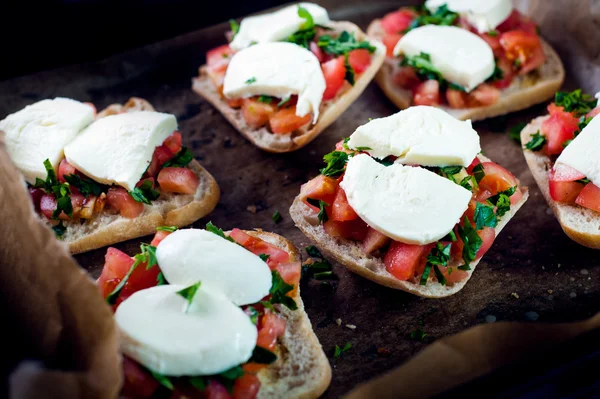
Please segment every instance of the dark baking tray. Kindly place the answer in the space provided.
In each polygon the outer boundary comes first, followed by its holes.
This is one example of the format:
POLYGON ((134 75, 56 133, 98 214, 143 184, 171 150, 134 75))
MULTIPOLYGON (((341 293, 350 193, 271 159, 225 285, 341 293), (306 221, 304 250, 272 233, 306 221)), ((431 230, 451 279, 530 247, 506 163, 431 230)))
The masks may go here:
MULTIPOLYGON (((596 313, 600 297, 600 259, 597 252, 577 245, 564 235, 532 179, 518 145, 509 139, 506 130, 518 122, 527 120, 546 111, 542 105, 522 112, 476 124, 485 154, 512 171, 531 191, 530 199, 497 239, 464 289, 452 297, 438 300, 424 299, 380 286, 350 273, 336 263, 333 268, 339 279, 330 284, 314 281, 302 282, 302 297, 316 333, 333 365, 333 380, 326 397, 337 397, 361 383, 398 365, 434 340, 480 323, 508 320, 534 320, 549 322, 581 320, 596 313), (331 357, 334 346, 352 343, 352 348, 336 361, 331 357), (410 333, 420 327, 428 334, 423 341, 411 340, 410 333)), ((257 227, 284 235, 302 249, 310 243, 294 226, 288 214, 289 207, 301 184, 318 173, 322 155, 330 151, 335 143, 372 118, 386 116, 397 111, 374 83, 336 122, 311 144, 295 153, 276 155, 261 152, 239 135, 224 118, 190 89, 191 81, 207 50, 224 43, 225 23, 96 62, 59 69, 0 82, 0 118, 40 99, 61 96, 94 102, 99 109, 113 102, 125 102, 131 95, 147 98, 159 110, 177 115, 185 144, 192 149, 197 159, 215 176, 222 190, 221 200, 212 215, 195 223, 193 227, 203 227, 208 220, 225 229, 257 227), (274 224, 270 218, 276 209, 283 215, 282 223, 274 224), (256 205, 256 215, 246 209, 256 205)), ((353 21, 365 28, 370 21, 404 2, 330 1, 319 2, 330 9, 332 19, 353 21)), ((101 270, 105 248, 77 256, 78 262, 96 278, 101 270)), ((567 63, 567 70, 578 64, 576 50, 561 40, 553 42, 567 63)), ((133 255, 145 238, 114 245, 133 255)), ((580 85, 586 82, 581 76, 567 85, 580 85)))

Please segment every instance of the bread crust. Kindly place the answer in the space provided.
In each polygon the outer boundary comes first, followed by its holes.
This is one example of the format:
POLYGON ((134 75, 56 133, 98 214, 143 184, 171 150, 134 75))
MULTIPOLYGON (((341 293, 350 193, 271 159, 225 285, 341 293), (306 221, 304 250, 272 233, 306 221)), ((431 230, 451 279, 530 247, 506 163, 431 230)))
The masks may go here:
POLYGON ((265 151, 275 153, 282 153, 294 151, 308 144, 337 119, 359 96, 373 78, 385 60, 385 48, 382 43, 369 37, 357 26, 350 22, 342 21, 340 22, 332 22, 330 26, 336 31, 347 31, 355 34, 357 40, 368 40, 378 49, 373 53, 371 65, 362 73, 353 86, 346 84, 346 90, 332 100, 321 103, 319 117, 315 125, 306 125, 293 134, 273 134, 265 127, 258 129, 254 129, 247 125, 240 109, 232 109, 218 92, 209 76, 206 64, 200 67, 198 77, 193 78, 192 85, 193 90, 214 106, 243 136, 255 145, 265 151))
POLYGON ((540 190, 556 217, 566 235, 574 241, 584 246, 594 249, 600 249, 600 214, 592 210, 575 205, 564 204, 554 201, 551 197, 549 189, 549 184, 548 171, 552 168, 553 164, 552 160, 547 156, 540 152, 535 152, 525 149, 525 145, 530 141, 531 135, 540 130, 542 123, 550 117, 546 115, 537 118, 531 121, 521 132, 521 140, 523 147, 523 152, 529 168, 540 190))
MULTIPOLYGON (((457 109, 446 106, 439 107, 457 119, 477 121, 521 110, 550 99, 563 83, 565 75, 564 67, 556 51, 545 41, 541 39, 544 52, 546 56, 546 61, 539 71, 539 78, 534 83, 529 76, 516 77, 510 87, 501 90, 500 99, 494 105, 462 109, 457 109)), ((375 77, 376 82, 388 98, 400 109, 408 108, 412 101, 412 93, 394 84, 393 79, 394 70, 397 60, 392 58, 386 57, 382 67, 375 77)), ((367 34, 371 37, 381 40, 384 34, 380 19, 376 19, 368 27, 367 34)))
MULTIPOLYGON (((104 212, 89 221, 68 221, 64 223, 67 228, 62 240, 68 244, 69 250, 73 255, 119 242, 155 233, 157 227, 165 225, 181 227, 190 224, 211 212, 216 206, 220 197, 220 190, 213 176, 194 159, 188 166, 200 180, 197 191, 193 195, 173 194, 164 194, 150 205, 144 205, 144 212, 139 216, 132 219, 124 217, 114 213, 104 212)), ((97 114, 97 118, 119 113, 147 110, 154 111, 152 105, 144 99, 133 97, 125 105, 113 104, 97 114)))
MULTIPOLYGON (((324 252, 335 259, 341 264, 353 272, 372 281, 390 288, 402 290, 418 296, 429 298, 441 298, 455 294, 463 288, 474 272, 477 265, 481 259, 475 261, 470 264, 471 268, 466 279, 452 285, 443 286, 436 281, 431 280, 423 287, 416 281, 400 281, 387 271, 382 259, 364 254, 357 242, 348 240, 332 238, 326 233, 322 225, 315 220, 315 214, 302 200, 299 194, 295 199, 290 209, 290 214, 296 226, 324 252)), ((500 219, 495 229, 496 237, 525 202, 528 198, 529 194, 527 187, 521 187, 523 198, 516 204, 500 219)), ((484 162, 490 160, 480 155, 479 158, 484 162)), ((451 266, 460 266, 456 264, 451 266)))

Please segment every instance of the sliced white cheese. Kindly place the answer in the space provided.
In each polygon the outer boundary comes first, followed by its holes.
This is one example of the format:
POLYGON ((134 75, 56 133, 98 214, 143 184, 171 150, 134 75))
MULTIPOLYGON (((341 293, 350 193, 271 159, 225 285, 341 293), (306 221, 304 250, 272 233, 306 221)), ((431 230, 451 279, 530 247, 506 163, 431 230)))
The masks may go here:
POLYGON ((284 99, 292 95, 298 95, 298 101, 296 107, 296 114, 301 117, 313 112, 313 124, 317 121, 321 102, 326 85, 322 70, 319 61, 312 52, 295 44, 282 42, 258 44, 237 52, 232 58, 227 69, 224 80, 223 93, 227 98, 245 98, 262 95, 272 96, 284 99))
POLYGON ((241 22, 239 31, 230 44, 230 47, 236 50, 240 50, 250 46, 256 43, 262 43, 280 41, 284 40, 301 29, 306 22, 306 20, 298 15, 298 10, 301 6, 310 13, 316 25, 329 25, 330 21, 327 11, 321 6, 311 3, 299 3, 271 13, 244 18, 241 22))
POLYGON ((402 37, 394 49, 394 55, 403 55, 411 57, 424 53, 428 54, 435 69, 441 73, 444 78, 450 82, 461 86, 470 91, 490 77, 493 73, 495 68, 495 62, 493 53, 489 45, 479 36, 464 29, 452 26, 425 25, 412 30, 402 37))
POLYGON ((189 306, 187 300, 175 293, 187 287, 179 285, 163 285, 136 292, 121 304, 114 315, 121 334, 121 351, 152 371, 169 376, 196 376, 217 374, 245 362, 250 358, 257 341, 257 328, 243 311, 223 296, 200 287, 189 306))
POLYGON ((81 172, 100 183, 120 185, 130 191, 134 189, 136 184, 149 165, 155 148, 163 143, 165 139, 177 129, 177 123, 175 117, 170 114, 146 111, 140 111, 109 116, 96 120, 75 139, 65 147, 64 153, 68 162, 81 172))
POLYGON ((94 120, 94 113, 93 108, 80 102, 66 98, 56 98, 52 100, 47 99, 28 106, 0 121, 0 130, 4 131, 7 149, 12 160, 23 174, 27 182, 34 184, 37 177, 45 181, 47 174, 43 162, 48 158, 55 170, 64 156, 63 149, 79 133, 94 120))
POLYGON ((444 166, 455 165, 468 166, 481 150, 479 137, 477 133, 472 127, 470 120, 462 121, 456 119, 444 111, 434 107, 424 106, 414 106, 390 116, 373 120, 357 128, 351 136, 347 144, 350 149, 360 149, 379 159, 392 155, 398 157, 396 162, 404 164, 431 166, 444 166))
POLYGON ((513 9, 512 0, 426 0, 425 5, 429 11, 433 13, 441 6, 446 4, 449 10, 460 14, 467 19, 467 21, 481 33, 487 32, 493 30, 510 16, 513 9))
POLYGON ((257 303, 267 295, 272 285, 272 276, 269 267, 262 259, 240 246, 206 230, 194 229, 186 229, 176 231, 168 236, 158 245, 156 253, 158 263, 165 278, 170 284, 190 285, 199 280, 207 287, 221 292, 235 304, 242 305, 257 303))
POLYGON ((571 167, 582 173, 594 184, 600 187, 600 157, 597 156, 600 149, 600 117, 594 117, 590 122, 563 151, 556 160, 557 163, 561 163, 571 167))
POLYGON ((472 195, 470 191, 426 169, 395 164, 386 167, 367 155, 361 154, 350 159, 341 185, 345 192, 350 205, 362 220, 381 233, 397 241, 405 243, 422 245, 438 241, 450 232, 458 222, 467 208, 472 195))

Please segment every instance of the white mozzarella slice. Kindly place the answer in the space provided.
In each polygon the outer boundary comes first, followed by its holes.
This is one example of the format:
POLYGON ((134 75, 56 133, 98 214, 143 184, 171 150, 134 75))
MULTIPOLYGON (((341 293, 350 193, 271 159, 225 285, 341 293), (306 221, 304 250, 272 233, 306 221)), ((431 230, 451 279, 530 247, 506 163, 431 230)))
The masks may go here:
POLYGON ((8 153, 15 164, 23 174, 27 182, 34 184, 37 177, 45 181, 47 174, 43 162, 48 159, 56 171, 64 155, 63 148, 94 120, 94 111, 92 107, 74 100, 66 98, 56 98, 52 100, 47 99, 28 106, 0 121, 0 130, 4 131, 8 153))
POLYGON ((129 191, 133 190, 152 160, 152 156, 156 147, 162 144, 167 137, 177 130, 177 123, 175 117, 170 114, 146 111, 140 111, 109 116, 96 120, 75 139, 64 148, 65 156, 68 162, 81 172, 96 181, 105 184, 114 184, 122 186, 129 191))
POLYGON ((582 173, 594 184, 600 187, 600 157, 597 156, 600 149, 600 117, 594 117, 590 122, 563 151, 556 160, 557 163, 561 163, 571 167, 582 173))
POLYGON ((221 292, 235 304, 242 305, 257 303, 267 295, 272 285, 272 276, 268 265, 260 258, 242 247, 206 230, 194 229, 185 229, 176 231, 168 236, 158 245, 156 253, 158 263, 164 276, 169 283, 181 285, 190 285, 199 280, 207 287, 221 292))
POLYGON ((495 69, 495 62, 493 53, 489 45, 479 36, 464 29, 452 26, 425 25, 412 30, 402 37, 394 49, 394 55, 403 55, 411 57, 424 53, 429 55, 431 63, 438 72, 448 81, 461 86, 470 91, 490 77, 495 69))
POLYGON ((306 22, 305 19, 299 16, 298 11, 299 7, 306 9, 311 15, 315 24, 324 26, 329 24, 330 20, 327 11, 321 6, 311 3, 301 3, 286 7, 275 12, 261 15, 244 18, 241 22, 239 31, 230 44, 230 47, 236 50, 240 50, 250 46, 256 43, 262 43, 279 41, 284 40, 301 29, 306 22))
POLYGON ((291 43, 265 43, 255 45, 240 51, 233 56, 229 65, 224 79, 223 94, 229 98, 246 98, 255 96, 266 95, 284 99, 294 95, 298 95, 296 114, 301 117, 313 112, 313 124, 318 120, 319 109, 326 86, 322 70, 319 61, 311 51, 291 43))
POLYGON ((362 149, 375 157, 381 159, 391 155, 398 157, 397 162, 404 164, 431 166, 444 166, 455 165, 468 166, 481 150, 479 137, 477 133, 472 127, 470 121, 460 121, 438 108, 426 106, 414 106, 390 116, 373 120, 357 128, 350 138, 347 144, 350 149, 362 149))
POLYGON ((446 4, 449 10, 460 14, 467 19, 467 21, 481 33, 492 31, 509 17, 512 12, 513 8, 511 0, 428 0, 424 3, 428 10, 433 13, 441 6, 446 4))
POLYGON ((205 289, 201 285, 190 304, 176 292, 187 287, 178 285, 163 285, 139 291, 135 293, 119 305, 115 314, 115 319, 121 333, 121 350, 127 355, 152 371, 168 376, 197 376, 217 374, 247 361, 251 356, 257 340, 257 328, 243 311, 223 296, 205 289))
POLYGON ((470 191, 426 169, 395 164, 386 167, 364 153, 351 158, 347 165, 341 186, 345 191, 349 204, 362 220, 381 233, 397 241, 409 244, 425 245, 440 240, 452 230, 466 210, 472 195, 470 191))

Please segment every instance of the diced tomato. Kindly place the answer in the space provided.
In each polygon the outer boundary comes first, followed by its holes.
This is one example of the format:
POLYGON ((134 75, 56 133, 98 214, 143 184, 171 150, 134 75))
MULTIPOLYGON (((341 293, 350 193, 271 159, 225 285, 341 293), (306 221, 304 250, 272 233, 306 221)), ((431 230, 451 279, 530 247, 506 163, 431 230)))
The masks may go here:
POLYGON ((421 83, 415 88, 413 101, 414 105, 436 106, 440 104, 440 90, 439 81, 431 79, 421 83))
POLYGON ((180 132, 176 131, 175 131, 166 139, 165 140, 163 144, 164 145, 170 150, 172 154, 176 154, 181 150, 182 144, 182 136, 180 132))
POLYGON ((215 380, 211 379, 204 391, 204 399, 231 399, 232 397, 225 386, 215 380))
POLYGON ((466 271, 460 270, 453 266, 451 273, 448 267, 441 267, 440 265, 439 269, 446 279, 446 284, 454 284, 461 281, 465 280, 470 274, 466 271))
POLYGON ((314 42, 310 42, 309 47, 311 52, 316 56, 319 61, 319 63, 323 63, 325 59, 325 54, 323 50, 319 47, 317 43, 313 41, 314 42))
POLYGON ((473 91, 469 93, 469 97, 471 101, 469 101, 469 106, 486 106, 494 104, 497 102, 500 96, 500 91, 495 87, 491 85, 483 83, 476 87, 473 91))
POLYGON ((520 201, 523 197, 523 193, 520 188, 517 188, 514 194, 509 198, 510 200, 511 205, 514 205, 520 201))
POLYGON ((411 279, 415 274, 415 270, 421 266, 426 262, 426 257, 431 249, 431 245, 415 245, 407 244, 395 241, 392 241, 388 250, 384 257, 384 263, 388 272, 401 281, 405 281, 411 279))
POLYGON ((86 102, 82 103, 92 108, 93 112, 93 117, 95 118, 97 114, 97 110, 94 104, 90 102, 86 102))
POLYGON ((472 173, 474 168, 479 164, 481 164, 481 163, 480 159, 476 156, 471 163, 467 168, 467 173, 470 174, 472 173))
POLYGON ((386 33, 391 34, 398 33, 402 33, 408 29, 412 21, 416 18, 416 14, 413 10, 408 9, 404 9, 396 11, 387 14, 381 19, 381 24, 386 33))
POLYGON ((338 186, 338 180, 322 175, 320 175, 310 180, 301 186, 301 197, 303 201, 315 211, 318 212, 320 209, 310 204, 306 200, 309 198, 317 200, 321 200, 330 205, 332 204, 335 197, 336 190, 338 186))
POLYGON ((499 89, 503 89, 509 87, 513 81, 514 75, 514 71, 511 63, 508 59, 504 57, 500 57, 497 61, 497 67, 501 70, 503 74, 503 78, 499 80, 492 82, 493 86, 499 89))
POLYGON ((356 219, 349 221, 341 222, 330 220, 326 221, 323 226, 327 234, 335 238, 341 238, 358 241, 362 241, 365 237, 367 233, 368 227, 366 223, 360 219, 356 219))
POLYGON ((500 43, 504 49, 506 57, 509 61, 515 63, 518 59, 519 69, 519 74, 525 74, 537 68, 545 62, 545 56, 542 48, 540 39, 537 34, 519 30, 514 30, 502 34, 500 37, 500 43))
POLYGON ((66 159, 63 159, 60 163, 58 168, 57 177, 60 182, 65 183, 66 181, 63 176, 70 175, 78 173, 77 172, 76 168, 69 163, 66 159))
POLYGON ((242 112, 245 120, 248 125, 254 129, 260 128, 266 125, 269 121, 270 116, 274 114, 277 108, 275 104, 261 102, 254 98, 243 99, 242 112))
POLYGON ((493 35, 493 36, 487 33, 476 33, 489 45, 493 52, 495 57, 497 58, 504 54, 504 50, 501 45, 500 43, 500 39, 499 35, 493 35))
POLYGON ((35 209, 39 212, 40 210, 40 203, 41 199, 45 192, 41 189, 35 188, 31 188, 31 186, 28 190, 33 204, 35 209))
POLYGON ((357 73, 362 73, 368 68, 371 63, 371 55, 368 50, 364 49, 357 49, 349 52, 349 62, 351 66, 355 71, 357 73))
POLYGON ((389 57, 394 57, 394 52, 393 52, 397 44, 403 36, 402 34, 394 33, 390 34, 388 34, 384 36, 382 40, 384 45, 386 46, 386 55, 389 57))
POLYGON ((282 278, 286 283, 294 286, 294 289, 287 294, 288 296, 293 297, 296 293, 299 285, 301 274, 301 262, 292 262, 290 263, 281 263, 276 266, 275 269, 280 274, 282 278))
POLYGON ((148 398, 152 396, 159 386, 158 382, 149 372, 144 369, 136 362, 125 356, 123 356, 122 367, 123 371, 124 381, 121 393, 122 397, 135 398, 148 398))
POLYGON ((481 191, 487 190, 491 195, 495 195, 510 188, 518 185, 518 181, 514 175, 501 166, 493 162, 484 162, 482 163, 485 176, 479 181, 479 187, 481 191))
POLYGON ((513 9, 512 13, 498 26, 497 26, 496 30, 500 32, 505 32, 516 29, 519 27, 521 19, 521 15, 519 11, 517 9, 513 9))
POLYGON ((191 170, 187 168, 177 167, 165 167, 159 172, 157 180, 160 187, 163 192, 168 192, 183 194, 195 194, 200 182, 198 176, 191 170))
POLYGON ((326 84, 326 88, 323 97, 324 101, 333 99, 344 84, 346 69, 344 63, 344 57, 340 56, 324 63, 321 65, 326 84))
POLYGON ((448 88, 445 93, 447 102, 451 108, 461 109, 468 107, 468 94, 462 91, 448 88))
POLYGON ((118 211, 123 217, 130 218, 134 218, 140 215, 144 210, 144 204, 140 202, 135 201, 127 191, 127 190, 121 187, 112 186, 107 193, 107 201, 110 206, 118 211))
POLYGON ((490 249, 494 241, 495 237, 495 229, 490 227, 485 227, 481 230, 477 231, 477 233, 482 240, 482 244, 479 249, 476 255, 476 259, 483 257, 486 252, 490 249))
POLYGON ((402 67, 397 71, 393 77, 393 82, 398 86, 405 89, 409 90, 413 90, 422 83, 421 82, 416 73, 414 68, 407 66, 406 67, 402 67))
POLYGON ((152 177, 148 177, 146 178, 142 178, 137 184, 136 182, 136 187, 140 187, 147 181, 149 181, 151 183, 151 187, 154 189, 156 185, 155 179, 152 177))
POLYGON ((345 192, 339 185, 334 198, 333 204, 328 209, 328 214, 331 220, 336 221, 345 221, 354 220, 358 218, 358 216, 352 208, 348 202, 345 192))
POLYGON ((250 374, 246 373, 235 381, 233 391, 233 399, 252 399, 256 398, 261 385, 259 380, 257 376, 250 374))
POLYGON ((172 232, 162 230, 158 230, 160 231, 157 231, 153 239, 150 244, 150 245, 155 246, 155 247, 159 245, 162 240, 168 236, 172 232))
POLYGON ((162 145, 155 148, 151 162, 145 174, 150 177, 156 177, 161 167, 167 162, 172 159, 174 155, 166 145, 162 145))
POLYGON ((229 107, 236 109, 242 108, 242 107, 244 103, 244 99, 242 98, 225 98, 226 101, 229 107))
POLYGON ((575 133, 578 129, 578 119, 569 112, 564 111, 561 107, 557 107, 552 103, 548 108, 551 116, 543 122, 540 131, 547 138, 547 143, 543 151, 548 155, 558 155, 563 151, 564 147, 563 145, 565 141, 573 139, 575 133))
POLYGON ((600 188, 592 183, 587 183, 579 195, 576 199, 575 203, 581 206, 595 211, 600 212, 600 188))
POLYGON ((108 296, 127 273, 135 261, 125 253, 113 247, 109 247, 105 255, 105 262, 100 276, 97 281, 98 287, 104 298, 108 296), (118 280, 117 284, 109 284, 113 280, 118 280))
MULTIPOLYGON (((40 210, 48 219, 52 219, 52 213, 56 210, 57 206, 57 200, 53 194, 42 194, 40 201, 40 210)), ((72 208, 73 208, 73 219, 77 219, 80 211, 85 201, 85 197, 79 193, 73 192, 70 196, 72 208)), ((57 219, 63 220, 67 220, 72 219, 63 212, 61 212, 57 219)))
POLYGON ((285 333, 286 325, 286 321, 282 318, 268 311, 262 316, 260 323, 258 334, 257 343, 256 345, 272 351, 275 349, 277 343, 277 339, 285 333))
POLYGON ((309 113, 302 117, 296 115, 296 106, 290 106, 292 107, 280 109, 269 117, 269 122, 272 132, 276 134, 284 134, 293 132, 311 122, 313 116, 309 113))
POLYGON ((207 52, 206 56, 207 62, 208 67, 212 70, 216 72, 223 72, 225 71, 233 53, 235 52, 231 49, 229 45, 223 45, 207 52))
POLYGON ((147 269, 147 263, 144 262, 138 265, 132 273, 120 293, 117 305, 136 292, 145 289, 156 286, 158 282, 157 280, 160 269, 156 264, 149 269, 147 269))
POLYGON ((377 250, 382 248, 390 242, 390 238, 389 238, 383 234, 376 230, 369 226, 365 237, 361 244, 361 248, 365 253, 369 254, 377 250))
POLYGON ((272 244, 269 243, 256 237, 250 236, 243 231, 235 227, 230 233, 230 237, 245 248, 256 255, 264 254, 269 256, 268 261, 267 262, 272 269, 280 263, 286 263, 290 261, 290 255, 285 251, 272 244))
POLYGON ((571 180, 564 180, 554 168, 549 171, 549 190, 551 198, 555 201, 570 204, 574 204, 579 195, 584 188, 584 184, 571 180))

